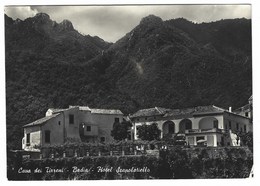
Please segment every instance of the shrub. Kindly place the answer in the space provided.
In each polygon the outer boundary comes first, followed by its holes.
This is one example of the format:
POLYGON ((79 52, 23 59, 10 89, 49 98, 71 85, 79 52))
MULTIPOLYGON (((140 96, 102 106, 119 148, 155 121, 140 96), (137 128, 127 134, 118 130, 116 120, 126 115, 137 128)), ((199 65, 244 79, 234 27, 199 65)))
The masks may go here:
POLYGON ((145 140, 151 141, 154 140, 159 140, 160 138, 160 134, 161 132, 156 123, 154 123, 150 125, 145 125, 139 126, 138 131, 138 135, 140 139, 145 140))

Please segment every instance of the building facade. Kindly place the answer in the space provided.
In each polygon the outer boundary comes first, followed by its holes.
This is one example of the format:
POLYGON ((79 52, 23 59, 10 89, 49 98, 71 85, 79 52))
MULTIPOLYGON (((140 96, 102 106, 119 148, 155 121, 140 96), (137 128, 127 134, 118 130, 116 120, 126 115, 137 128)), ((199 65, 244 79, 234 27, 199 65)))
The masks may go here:
POLYGON ((218 107, 212 105, 210 106, 200 106, 192 108, 182 109, 167 109, 158 107, 140 110, 130 116, 131 120, 134 124, 133 135, 135 140, 138 140, 138 128, 144 124, 149 125, 155 123, 161 131, 161 138, 166 136, 170 137, 178 133, 185 134, 186 138, 186 143, 192 146, 198 146, 201 142, 208 146, 240 146, 240 141, 237 134, 240 133, 245 133, 252 130, 252 123, 250 122, 250 118, 234 113, 218 107))
POLYGON ((253 119, 253 96, 251 96, 248 100, 248 104, 245 105, 233 111, 236 112, 234 113, 250 118, 252 121, 253 119))
POLYGON ((109 142, 113 140, 111 136, 111 132, 113 128, 113 124, 116 122, 122 122, 123 118, 123 114, 120 110, 96 109, 92 109, 88 107, 84 106, 71 106, 66 109, 48 109, 45 117, 23 126, 24 130, 24 136, 22 140, 22 149, 30 151, 36 150, 42 147, 52 145, 59 145, 64 143, 69 140, 75 141, 94 142, 109 142))
MULTIPOLYGON (((138 140, 138 131, 140 126, 145 125, 149 125, 155 123, 161 131, 160 138, 171 137, 177 134, 185 136, 186 144, 193 146, 201 145, 212 146, 240 146, 240 140, 237 134, 246 133, 253 130, 252 119, 252 108, 249 114, 246 114, 239 109, 233 112, 213 105, 208 106, 201 106, 183 109, 168 109, 157 107, 140 110, 128 117, 133 125, 131 140, 138 140)), ((88 142, 110 142, 114 139, 111 135, 114 123, 121 123, 123 120, 123 114, 120 110, 106 109, 93 109, 86 106, 69 106, 69 108, 63 109, 48 109, 46 113, 45 117, 23 126, 24 130, 24 136, 22 140, 22 149, 30 151, 33 151, 45 146, 63 144, 67 141, 88 142)))

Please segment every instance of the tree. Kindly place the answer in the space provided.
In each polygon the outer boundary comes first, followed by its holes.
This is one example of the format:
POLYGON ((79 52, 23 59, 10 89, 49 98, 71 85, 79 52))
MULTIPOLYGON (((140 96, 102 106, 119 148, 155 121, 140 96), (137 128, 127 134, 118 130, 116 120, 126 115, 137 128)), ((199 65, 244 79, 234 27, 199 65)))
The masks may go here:
POLYGON ((111 136, 116 140, 123 140, 127 138, 128 134, 128 129, 133 125, 128 121, 122 121, 121 123, 117 122, 115 122, 113 126, 113 130, 111 132, 111 136))
POLYGON ((154 123, 150 125, 143 125, 138 128, 138 134, 139 138, 143 140, 147 140, 151 141, 154 140, 158 140, 160 137, 161 130, 158 127, 156 123, 154 123))
POLYGON ((253 132, 248 132, 246 133, 240 134, 239 136, 241 141, 244 146, 253 147, 253 132))

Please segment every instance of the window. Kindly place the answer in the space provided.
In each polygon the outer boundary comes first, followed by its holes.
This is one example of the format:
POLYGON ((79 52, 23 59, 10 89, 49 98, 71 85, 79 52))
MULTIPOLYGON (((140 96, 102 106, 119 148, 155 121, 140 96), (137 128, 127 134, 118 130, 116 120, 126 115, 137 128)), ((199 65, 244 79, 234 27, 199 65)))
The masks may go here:
POLYGON ((91 131, 91 126, 87 126, 86 129, 86 131, 91 131))
POLYGON ((58 121, 58 125, 61 125, 61 121, 58 121))
POLYGON ((203 136, 197 136, 196 139, 196 141, 203 140, 206 138, 203 136))
POLYGON ((27 133, 26 136, 26 145, 30 145, 30 133, 27 133))
POLYGON ((229 121, 229 129, 231 129, 231 121, 229 121))
POLYGON ((217 128, 218 130, 218 120, 214 120, 213 123, 213 128, 217 128))
POLYGON ((173 134, 175 132, 175 128, 174 124, 169 124, 169 125, 168 129, 170 134, 173 134))
POLYGON ((51 131, 47 130, 45 132, 45 143, 50 143, 50 132, 51 131))
POLYGON ((69 117, 69 124, 74 124, 74 115, 70 114, 69 117))
POLYGON ((236 123, 236 128, 238 132, 239 129, 239 123, 236 123))
POLYGON ((119 123, 119 118, 115 118, 115 122, 118 123, 119 123))
POLYGON ((185 131, 185 130, 192 129, 192 124, 191 120, 187 119, 185 119, 181 121, 180 124, 180 131, 186 132, 185 131))
POLYGON ((105 137, 101 137, 100 140, 101 142, 105 142, 105 137))
POLYGON ((244 125, 244 132, 246 133, 247 132, 246 125, 244 125))
POLYGON ((245 116, 248 117, 248 112, 245 112, 245 116))

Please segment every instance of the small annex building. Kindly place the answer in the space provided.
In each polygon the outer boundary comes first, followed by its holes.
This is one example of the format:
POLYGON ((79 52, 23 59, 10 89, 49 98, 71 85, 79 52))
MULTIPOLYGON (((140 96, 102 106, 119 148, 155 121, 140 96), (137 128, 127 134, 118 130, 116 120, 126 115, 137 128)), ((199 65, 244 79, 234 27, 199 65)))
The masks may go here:
POLYGON ((249 118, 252 120, 253 118, 253 100, 252 102, 253 96, 251 96, 248 100, 248 104, 245 105, 241 107, 236 109, 237 110, 234 110, 235 113, 249 118))

